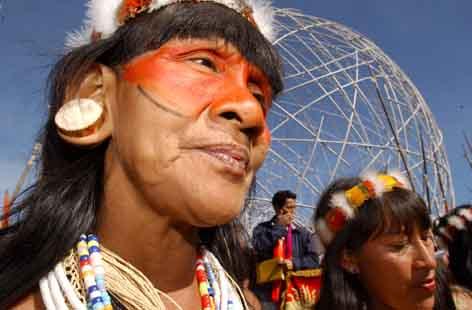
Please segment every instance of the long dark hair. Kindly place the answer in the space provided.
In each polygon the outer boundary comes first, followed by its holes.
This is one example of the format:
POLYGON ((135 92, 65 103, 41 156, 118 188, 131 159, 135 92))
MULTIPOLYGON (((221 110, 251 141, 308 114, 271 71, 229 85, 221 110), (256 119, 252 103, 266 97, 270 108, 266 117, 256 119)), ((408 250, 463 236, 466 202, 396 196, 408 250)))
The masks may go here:
MULTIPOLYGON (((158 48, 172 38, 222 38, 231 43, 252 63, 259 67, 268 77, 275 95, 282 90, 280 61, 274 47, 246 19, 236 12, 214 3, 185 3, 174 4, 152 13, 141 14, 118 29, 113 36, 73 50, 61 58, 52 70, 49 77, 49 117, 40 134, 40 138, 43 148, 39 169, 40 176, 35 184, 15 202, 12 212, 6 216, 18 215, 20 219, 15 225, 0 232, 0 308, 6 308, 35 287, 40 279, 73 247, 81 233, 93 231, 96 223, 96 215, 103 193, 104 156, 108 143, 89 149, 78 148, 63 142, 57 134, 53 119, 64 100, 67 88, 81 80, 94 64, 99 63, 115 69, 144 52, 158 48)), ((235 222, 206 230, 203 241, 216 252, 229 273, 239 278, 245 272, 243 259, 238 263, 234 262, 233 255, 242 251, 242 243, 234 236, 239 230, 239 224, 235 222)))
MULTIPOLYGON (((451 239, 445 240, 449 256, 449 270, 452 277, 451 281, 472 291, 472 221, 464 219, 464 225, 463 229, 455 229, 449 232, 451 239)), ((440 228, 447 229, 448 225, 448 219, 452 216, 462 217, 461 212, 472 212, 472 205, 467 204, 465 205, 461 205, 457 207, 444 216, 438 219, 434 228, 435 233, 440 236, 442 235, 440 228)))
MULTIPOLYGON (((357 211, 355 218, 347 221, 345 225, 336 235, 327 247, 323 263, 322 287, 319 300, 316 309, 354 309, 363 310, 368 306, 369 295, 357 276, 344 270, 339 263, 344 250, 355 252, 361 248, 367 241, 385 232, 403 228, 408 235, 417 227, 422 230, 427 230, 432 226, 427 207, 422 199, 412 191, 396 187, 393 191, 385 193, 379 198, 367 200, 357 211)), ((314 220, 324 217, 329 210, 331 197, 335 192, 348 190, 362 181, 358 178, 347 178, 336 181, 330 185, 320 198, 314 220)), ((436 277, 438 282, 434 309, 455 309, 450 292, 447 286, 443 285, 444 279, 437 273, 436 277)))

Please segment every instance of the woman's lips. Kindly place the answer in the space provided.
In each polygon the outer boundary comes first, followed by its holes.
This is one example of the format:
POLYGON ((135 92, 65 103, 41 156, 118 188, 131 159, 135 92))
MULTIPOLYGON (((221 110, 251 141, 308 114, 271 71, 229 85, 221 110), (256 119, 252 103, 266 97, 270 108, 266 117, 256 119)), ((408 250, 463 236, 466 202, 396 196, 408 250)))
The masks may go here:
POLYGON ((246 175, 248 167, 249 159, 249 155, 247 150, 241 147, 229 146, 215 146, 213 147, 207 147, 199 148, 199 150, 215 158, 222 163, 223 163, 230 173, 237 176, 242 176, 246 175))
POLYGON ((428 279, 422 282, 421 281, 420 287, 425 289, 430 292, 434 292, 436 288, 436 286, 435 279, 433 278, 429 279, 428 279))

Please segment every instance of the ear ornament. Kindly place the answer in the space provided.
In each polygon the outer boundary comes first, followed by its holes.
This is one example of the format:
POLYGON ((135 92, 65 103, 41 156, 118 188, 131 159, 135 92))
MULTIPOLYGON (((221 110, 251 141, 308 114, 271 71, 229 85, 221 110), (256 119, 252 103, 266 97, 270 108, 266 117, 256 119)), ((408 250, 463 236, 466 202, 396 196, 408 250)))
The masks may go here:
POLYGON ((59 134, 69 137, 79 138, 89 136, 93 134, 103 125, 105 116, 104 106, 100 103, 92 99, 86 98, 76 98, 78 99, 73 99, 65 103, 59 110, 55 116, 54 120, 58 130, 59 134))

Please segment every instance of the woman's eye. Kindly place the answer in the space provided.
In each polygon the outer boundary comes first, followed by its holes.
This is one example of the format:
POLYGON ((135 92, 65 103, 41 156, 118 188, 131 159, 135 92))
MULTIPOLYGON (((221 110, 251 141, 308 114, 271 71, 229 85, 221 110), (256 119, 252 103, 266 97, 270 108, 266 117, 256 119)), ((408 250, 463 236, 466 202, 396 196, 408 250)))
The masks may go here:
POLYGON ((389 245, 390 248, 395 252, 399 252, 404 250, 408 247, 409 243, 408 241, 404 241, 400 242, 396 242, 389 245))
POLYGON ((431 242, 433 241, 433 237, 432 233, 427 233, 423 235, 422 235, 421 239, 426 242, 431 242))
POLYGON ((264 110, 265 112, 267 109, 266 103, 267 105, 267 99, 261 88, 257 83, 250 81, 248 84, 248 88, 252 93, 253 97, 260 103, 264 110))
POLYGON ((189 60, 197 64, 208 68, 212 71, 217 72, 218 70, 216 64, 211 59, 205 58, 195 58, 189 60))
POLYGON ((265 96, 263 94, 259 93, 253 93, 254 98, 260 103, 260 104, 265 106, 265 96))

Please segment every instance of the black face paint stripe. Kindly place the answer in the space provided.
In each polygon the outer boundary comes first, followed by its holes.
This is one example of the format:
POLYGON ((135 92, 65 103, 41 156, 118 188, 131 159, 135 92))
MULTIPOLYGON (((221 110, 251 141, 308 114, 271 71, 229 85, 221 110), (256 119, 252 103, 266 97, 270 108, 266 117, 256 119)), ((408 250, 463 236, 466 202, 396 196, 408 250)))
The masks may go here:
POLYGON ((150 101, 157 107, 166 112, 178 117, 184 118, 186 117, 182 114, 174 110, 168 108, 162 105, 149 95, 141 86, 142 85, 138 85, 137 87, 139 91, 144 97, 150 101))

